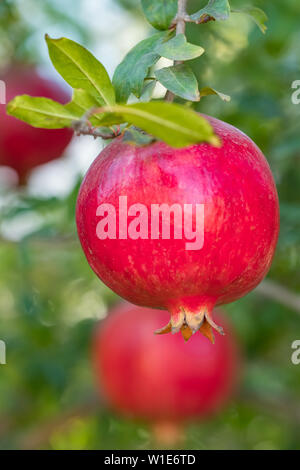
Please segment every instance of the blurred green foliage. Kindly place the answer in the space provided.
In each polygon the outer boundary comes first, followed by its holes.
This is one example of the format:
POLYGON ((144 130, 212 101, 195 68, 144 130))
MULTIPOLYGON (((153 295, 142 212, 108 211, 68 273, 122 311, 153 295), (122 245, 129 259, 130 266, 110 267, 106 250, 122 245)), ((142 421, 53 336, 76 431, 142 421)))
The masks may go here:
MULTIPOLYGON (((94 325, 117 299, 94 275, 87 264, 76 237, 74 211, 79 180, 66 197, 37 198, 23 192, 16 193, 1 189, 1 227, 6 233, 29 220, 36 220, 35 228, 17 242, 2 237, 0 244, 0 338, 7 344, 7 365, 0 365, 0 448, 100 449, 149 448, 153 445, 147 424, 131 422, 106 409, 95 397, 90 360, 90 339, 94 325)), ((265 153, 275 175, 281 204, 281 232, 276 256, 269 277, 300 294, 300 134, 299 129, 300 107, 291 103, 291 83, 300 77, 300 4, 298 0, 280 2, 256 0, 255 4, 265 10, 269 17, 267 34, 263 35, 251 20, 237 14, 228 21, 197 26, 188 24, 187 33, 189 41, 204 47, 207 52, 192 64, 202 86, 210 86, 232 96, 231 102, 225 104, 216 97, 203 98, 196 109, 216 116, 235 125, 252 137, 265 153)), ((232 320, 244 351, 245 364, 241 391, 225 411, 209 422, 188 425, 185 447, 189 449, 300 449, 300 367, 291 363, 291 342, 300 338, 300 316, 295 312, 254 292, 225 308, 232 320)), ((37 47, 31 48, 36 32, 24 15, 25 0, 21 9, 20 2, 5 0, 0 3, 0 57, 3 64, 12 57, 29 58, 38 64, 42 57, 37 47)), ((61 3, 44 1, 39 7, 44 23, 59 25, 59 31, 72 28, 77 39, 87 45, 92 42, 86 24, 67 0, 61 3)), ((142 15, 138 0, 119 0, 140 23, 142 15)), ((192 13, 204 5, 199 0, 190 0, 189 8, 192 13)), ((232 5, 237 8, 247 2, 232 0, 232 5)))

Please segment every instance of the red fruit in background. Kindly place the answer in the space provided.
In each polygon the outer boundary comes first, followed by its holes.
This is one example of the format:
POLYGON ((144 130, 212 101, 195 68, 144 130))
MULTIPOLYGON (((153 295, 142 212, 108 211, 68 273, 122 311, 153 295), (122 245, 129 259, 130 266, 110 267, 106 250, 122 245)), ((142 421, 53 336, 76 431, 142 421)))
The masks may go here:
POLYGON ((188 343, 184 343, 179 335, 168 335, 159 338, 151 332, 168 318, 168 312, 143 308, 131 305, 123 305, 116 308, 100 325, 95 334, 93 345, 93 363, 100 392, 114 409, 132 417, 143 418, 156 424, 175 423, 194 418, 203 418, 220 409, 231 397, 235 388, 239 374, 239 353, 235 339, 230 327, 220 314, 215 314, 218 320, 230 334, 217 337, 215 345, 211 344, 209 340, 201 335, 194 335, 188 343))
MULTIPOLYGON (((68 129, 51 130, 34 128, 27 124, 17 119, 6 114, 5 105, 0 105, 0 165, 8 166, 14 169, 18 174, 20 184, 24 184, 30 171, 35 167, 60 157, 71 140, 72 135, 72 131, 68 129)), ((34 67, 22 65, 15 65, 0 77, 6 83, 6 101, 7 103, 17 95, 27 94, 32 96, 49 98, 64 103, 68 101, 68 96, 64 90, 54 82, 46 79, 40 76, 34 67)))
MULTIPOLYGON (((122 142, 122 136, 107 146, 90 167, 80 189, 77 205, 77 222, 79 238, 90 266, 103 282, 119 295, 131 302, 143 306, 168 309, 171 314, 171 322, 158 332, 181 331, 187 340, 197 328, 213 340, 211 326, 222 332, 213 321, 211 313, 214 306, 231 302, 243 296, 259 284, 270 268, 278 236, 279 224, 279 212, 277 192, 269 166, 263 154, 250 138, 232 126, 213 118, 207 117, 222 141, 220 149, 204 143, 176 150, 159 141, 145 147, 137 147, 122 142), (174 239, 174 219, 171 218, 171 239, 151 239, 151 221, 149 216, 148 239, 120 239, 118 229, 115 238, 99 239, 95 232, 101 218, 95 214, 100 204, 107 203, 117 208, 116 215, 119 219, 119 196, 127 196, 127 208, 136 203, 142 203, 151 214, 151 204, 178 204, 183 208, 185 204, 204 204, 204 246, 197 250, 186 250, 186 238, 174 239)), ((127 217, 129 226, 134 217, 127 217)), ((193 222, 195 227, 195 210, 193 210, 193 222)))

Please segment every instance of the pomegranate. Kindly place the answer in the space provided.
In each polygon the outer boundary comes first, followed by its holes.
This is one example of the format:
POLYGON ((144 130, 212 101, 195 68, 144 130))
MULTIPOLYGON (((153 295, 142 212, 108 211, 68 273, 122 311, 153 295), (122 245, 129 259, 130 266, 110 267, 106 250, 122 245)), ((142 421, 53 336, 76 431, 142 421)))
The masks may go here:
POLYGON ((166 309, 171 313, 171 319, 165 327, 156 332, 161 333, 181 331, 186 340, 198 329, 213 341, 212 327, 222 334, 222 328, 217 326, 212 317, 213 306, 229 303, 245 295, 260 283, 270 268, 278 236, 279 224, 278 196, 270 168, 263 154, 250 138, 234 127, 211 117, 206 117, 223 143, 218 149, 205 142, 184 148, 173 148, 160 141, 144 147, 129 145, 119 137, 105 148, 92 164, 82 183, 77 202, 77 223, 79 238, 90 266, 103 282, 119 295, 132 303, 142 306, 166 309), (187 238, 178 236, 179 221, 175 210, 182 209, 191 225, 197 228, 197 205, 204 211, 203 243, 187 248, 187 238), (166 209, 157 230, 152 231, 153 225, 152 208, 169 208, 169 218, 166 209), (163 236, 162 224, 170 221, 170 236, 163 236))
MULTIPOLYGON (((20 185, 26 183, 27 178, 31 169, 38 165, 46 163, 61 156, 66 147, 69 143, 73 132, 69 129, 62 129, 54 130, 34 128, 27 124, 13 117, 7 115, 5 109, 5 105, 0 106, 0 121, 1 125, 0 140, 0 165, 11 167, 18 173, 20 185)), ((52 81, 42 78, 32 66, 18 64, 10 68, 5 74, 0 76, 6 85, 6 101, 8 102, 17 95, 24 94, 35 96, 50 98, 63 103, 68 101, 68 96, 61 87, 52 81)))
POLYGON ((169 436, 170 440, 177 440, 173 431, 186 420, 194 418, 205 418, 218 411, 231 398, 238 382, 240 367, 239 350, 231 328, 217 312, 218 321, 232 334, 218 337, 214 346, 201 335, 195 335, 186 345, 178 335, 167 335, 159 339, 152 334, 151 330, 167 319, 168 315, 166 311, 143 308, 128 304, 119 306, 96 328, 92 350, 93 367, 100 393, 115 410, 130 417, 145 419, 151 423, 155 431, 159 433, 159 439, 169 436))

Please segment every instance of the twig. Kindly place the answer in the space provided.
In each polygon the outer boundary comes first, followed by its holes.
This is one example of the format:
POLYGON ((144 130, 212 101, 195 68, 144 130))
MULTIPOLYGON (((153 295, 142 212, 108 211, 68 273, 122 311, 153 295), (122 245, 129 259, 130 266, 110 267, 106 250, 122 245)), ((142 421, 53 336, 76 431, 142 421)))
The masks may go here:
POLYGON ((177 22, 176 29, 176 34, 184 34, 185 32, 185 25, 187 17, 187 11, 186 13, 187 4, 187 0, 178 0, 178 10, 176 18, 176 24, 177 22))
MULTIPOLYGON (((183 34, 185 33, 186 23, 188 16, 186 10, 187 4, 187 0, 178 0, 178 9, 176 17, 174 21, 176 25, 176 35, 183 34)), ((169 102, 173 101, 175 96, 172 92, 168 90, 165 96, 165 101, 169 102)), ((178 65, 182 63, 182 61, 176 61, 175 60, 174 65, 178 65)))
POLYGON ((77 135, 89 135, 94 137, 95 138, 99 137, 103 139, 104 140, 109 140, 118 136, 120 133, 117 134, 113 132, 112 133, 108 133, 102 132, 104 131, 99 128, 95 128, 93 127, 88 124, 84 124, 79 121, 75 121, 72 126, 75 131, 77 135))
POLYGON ((292 292, 285 287, 273 281, 269 280, 264 280, 255 290, 256 292, 265 296, 266 297, 278 302, 287 307, 300 313, 300 295, 292 292))
MULTIPOLYGON (((187 0, 178 0, 178 9, 177 14, 171 26, 173 29, 176 24, 176 35, 185 34, 186 24, 187 22, 191 23, 200 24, 204 24, 210 21, 215 21, 215 18, 208 15, 203 15, 199 20, 194 20, 188 15, 186 10, 187 8, 187 0)), ((175 96, 172 92, 168 90, 165 96, 165 101, 170 102, 174 100, 175 96)), ((174 65, 179 65, 183 63, 183 61, 174 61, 174 65)))
POLYGON ((72 127, 77 135, 89 135, 95 138, 99 137, 105 140, 109 140, 119 136, 121 134, 119 126, 117 131, 113 130, 113 128, 111 132, 107 132, 103 131, 103 128, 96 128, 92 126, 89 120, 94 114, 98 113, 103 111, 103 108, 99 107, 92 107, 83 115, 81 119, 72 123, 72 127))
POLYGON ((282 419, 287 419, 292 422, 299 426, 300 424, 300 410, 297 401, 290 396, 286 397, 278 398, 268 395, 268 399, 254 392, 242 391, 238 399, 239 402, 248 406, 254 407, 270 414, 273 416, 275 414, 282 419))
POLYGON ((72 244, 73 243, 78 243, 78 239, 72 234, 61 235, 61 234, 50 236, 32 235, 34 236, 25 237, 19 240, 14 240, 3 237, 0 233, 0 244, 4 244, 13 246, 17 246, 23 242, 39 244, 43 245, 43 244, 51 246, 56 245, 56 246, 61 245, 63 246, 72 244))

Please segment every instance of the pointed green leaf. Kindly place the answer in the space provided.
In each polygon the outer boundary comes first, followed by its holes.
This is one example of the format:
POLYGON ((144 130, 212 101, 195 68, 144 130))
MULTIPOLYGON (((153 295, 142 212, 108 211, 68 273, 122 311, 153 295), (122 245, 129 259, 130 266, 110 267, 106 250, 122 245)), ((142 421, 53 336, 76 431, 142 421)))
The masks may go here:
POLYGON ((173 66, 164 68, 156 71, 155 75, 159 82, 169 90, 176 95, 184 99, 191 101, 199 101, 200 99, 197 80, 193 72, 189 66, 185 64, 180 64, 173 66))
MULTIPOLYGON (((91 95, 84 90, 78 89, 74 89, 73 94, 72 101, 65 106, 70 112, 77 115, 79 120, 83 117, 85 113, 91 109, 99 106, 97 99, 92 95, 91 95)), ((105 116, 102 112, 102 114, 93 114, 89 120, 93 126, 102 126, 105 119, 108 117, 111 119, 109 116, 105 116)))
POLYGON ((125 57, 121 63, 117 67, 113 77, 113 84, 115 88, 117 97, 117 102, 125 103, 131 93, 138 97, 141 95, 145 79, 148 73, 150 67, 154 65, 159 60, 160 56, 156 51, 156 47, 164 42, 169 37, 170 33, 168 32, 160 32, 138 43, 125 57))
POLYGON ((224 101, 228 103, 231 99, 232 98, 228 95, 222 93, 210 87, 205 87, 201 89, 200 90, 200 98, 210 95, 216 95, 224 101))
POLYGON ((82 89, 96 97, 99 104, 106 104, 110 105, 115 103, 115 93, 110 79, 104 67, 87 49, 75 42, 66 38, 52 39, 46 34, 46 40, 48 47, 50 57, 53 64, 56 69, 67 82, 74 88, 82 89))
POLYGON ((77 106, 83 113, 89 109, 96 106, 100 107, 99 106, 98 101, 95 97, 84 90, 80 89, 74 89, 73 92, 72 100, 70 104, 70 105, 73 104, 77 106))
POLYGON ((112 112, 107 112, 102 115, 103 116, 101 119, 101 115, 97 115, 101 120, 101 121, 97 123, 91 118, 89 120, 95 127, 99 127, 99 123, 102 127, 109 127, 122 124, 125 123, 125 119, 120 115, 110 113, 112 112))
MULTIPOLYGON (((7 113, 29 124, 34 127, 42 128, 55 129, 67 127, 72 127, 72 123, 81 119, 87 111, 96 106, 97 108, 97 103, 92 97, 82 90, 74 90, 72 101, 64 105, 47 98, 32 97, 27 95, 16 96, 7 106, 7 113)), ((94 114, 89 120, 93 126, 100 127, 123 123, 124 119, 122 117, 114 116, 110 113, 102 113, 100 114, 94 114)))
POLYGON ((200 142, 205 141, 217 146, 220 145, 220 140, 214 133, 213 129, 206 119, 192 110, 182 105, 165 102, 156 101, 147 103, 139 103, 128 105, 123 105, 105 106, 101 111, 114 113, 117 116, 122 116, 125 121, 141 129, 159 139, 174 147, 183 147, 200 142))
POLYGON ((78 114, 59 103, 47 98, 32 97, 27 95, 22 95, 16 97, 7 104, 7 113, 29 124, 34 127, 52 129, 57 129, 67 127, 71 127, 72 122, 78 119, 78 114))
POLYGON ((257 25, 262 32, 263 33, 265 33, 267 29, 266 22, 268 18, 265 12, 259 8, 250 6, 247 6, 240 9, 232 9, 230 10, 234 13, 240 13, 248 15, 257 25))
MULTIPOLYGON (((182 147, 204 141, 208 142, 215 146, 220 144, 219 138, 215 135, 211 126, 204 118, 190 109, 181 105, 159 101, 147 103, 139 103, 131 105, 122 105, 104 106, 100 111, 109 118, 101 122, 104 126, 118 124, 126 122, 139 128, 174 147, 182 147)), ((80 112, 70 105, 62 105, 46 98, 34 98, 27 95, 17 97, 8 104, 7 108, 8 114, 12 115, 33 126, 50 129, 56 129, 66 127, 71 127, 73 122, 81 118, 81 110, 80 112)))
POLYGON ((209 0, 208 4, 203 8, 191 16, 192 20, 200 23, 204 21, 208 17, 212 18, 215 20, 228 20, 230 13, 230 8, 228 0, 209 0))
POLYGON ((66 108, 73 113, 75 113, 82 117, 88 110, 95 107, 99 107, 99 104, 96 98, 88 93, 84 90, 78 89, 74 89, 72 99, 69 103, 65 105, 66 108))
POLYGON ((172 22, 176 15, 178 6, 178 0, 141 0, 143 10, 146 17, 150 24, 155 28, 159 30, 167 30, 170 26, 172 22))
POLYGON ((188 43, 184 34, 179 34, 170 40, 158 46, 156 50, 161 56, 169 59, 174 60, 184 61, 193 59, 200 56, 204 53, 204 49, 202 47, 188 43))

